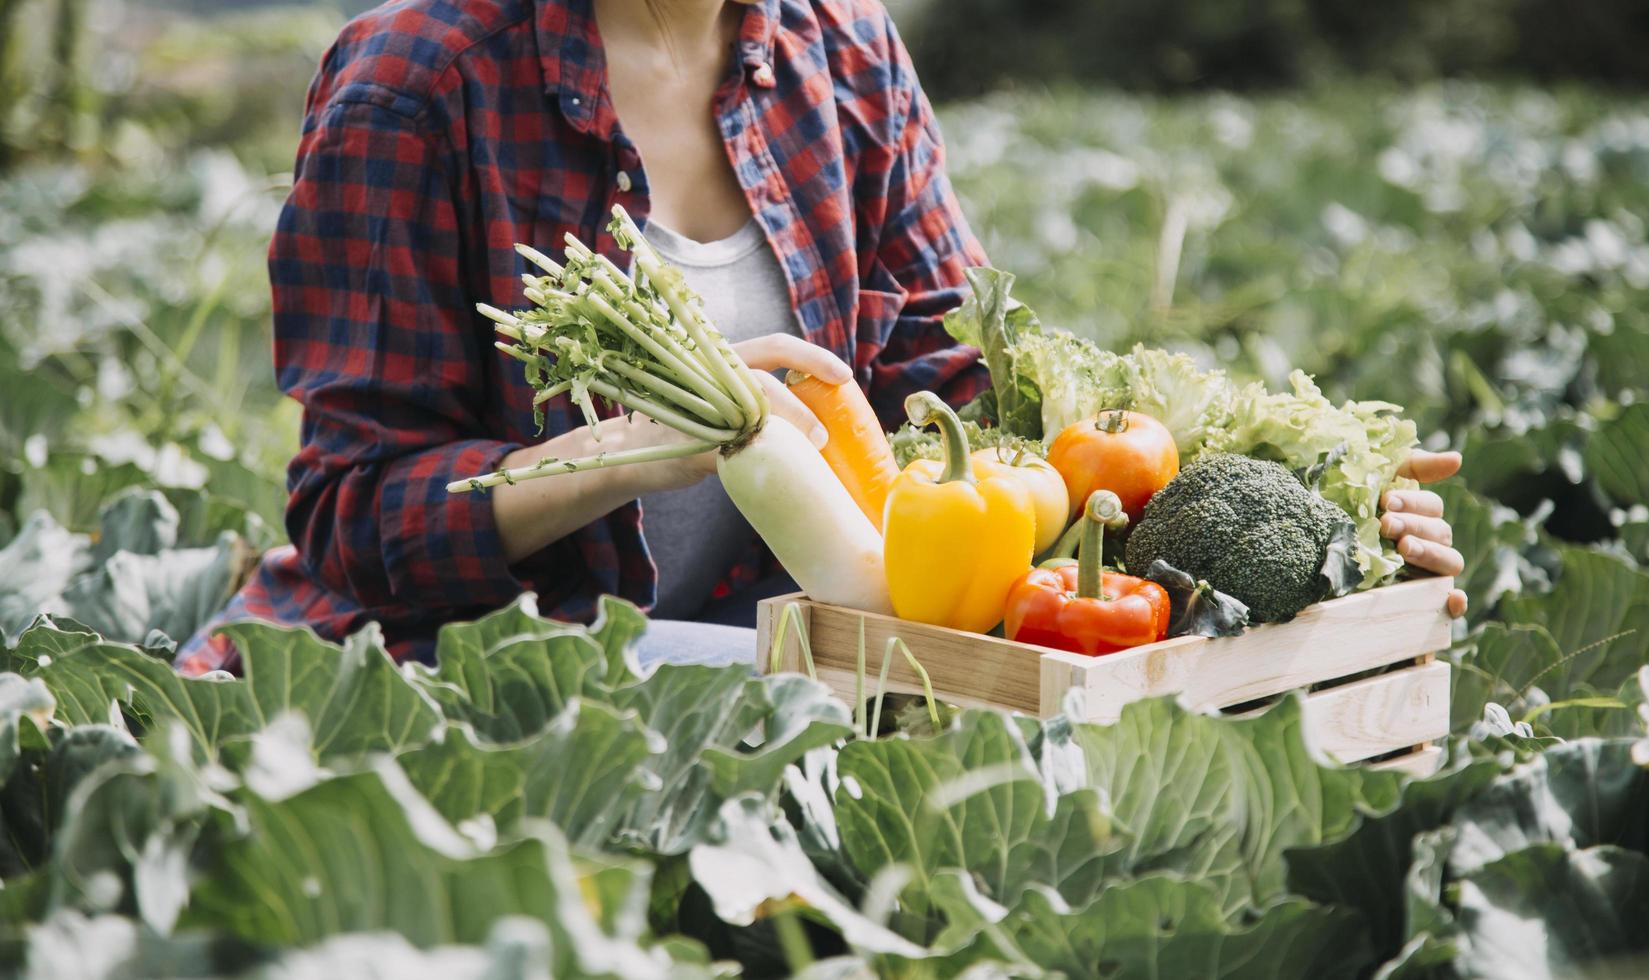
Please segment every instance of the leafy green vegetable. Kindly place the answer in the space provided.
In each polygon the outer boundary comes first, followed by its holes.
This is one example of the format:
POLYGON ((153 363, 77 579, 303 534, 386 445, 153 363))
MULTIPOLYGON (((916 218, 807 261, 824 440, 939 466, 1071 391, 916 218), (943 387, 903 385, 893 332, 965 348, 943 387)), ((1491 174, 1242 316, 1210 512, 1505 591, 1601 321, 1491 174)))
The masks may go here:
POLYGON ((128 492, 112 500, 100 515, 102 529, 96 540, 66 530, 45 513, 36 513, 0 553, 0 635, 15 636, 41 611, 72 617, 113 639, 139 642, 155 629, 177 639, 186 639, 227 601, 251 555, 239 536, 226 530, 211 547, 178 548, 179 513, 163 495, 152 491, 128 492))
POLYGON ((1159 417, 1174 435, 1183 466, 1212 451, 1273 459, 1296 471, 1313 471, 1318 493, 1345 512, 1355 524, 1355 541, 1348 551, 1360 570, 1361 585, 1371 585, 1394 574, 1403 562, 1378 534, 1381 493, 1398 484, 1397 469, 1417 443, 1415 424, 1399 417, 1400 406, 1384 402, 1331 403, 1302 371, 1291 374, 1288 393, 1272 393, 1259 383, 1238 386, 1221 371, 1204 371, 1190 356, 1136 346, 1129 354, 1115 354, 1061 331, 1044 329, 1026 312, 1010 330, 1003 311, 1012 277, 988 268, 969 272, 974 294, 945 323, 953 338, 983 347, 983 359, 992 371, 994 417, 986 406, 975 410, 1017 437, 1050 439, 1066 426, 1109 408, 1125 407, 1159 417), (1040 394, 1040 420, 1032 420, 1025 409, 1040 394))
POLYGON ((979 407, 979 411, 992 425, 1028 439, 1042 438, 1041 392, 1030 378, 1015 368, 1016 349, 1021 338, 1040 327, 1033 312, 1010 298, 1009 293, 1014 278, 1012 274, 989 268, 972 268, 967 271, 971 292, 958 307, 945 315, 944 322, 947 332, 958 341, 979 348, 991 373, 992 383, 988 405, 979 407))
POLYGON ((1311 603, 1349 591, 1358 577, 1350 540, 1355 532, 1345 514, 1305 487, 1294 474, 1277 464, 1236 454, 1212 453, 1199 457, 1152 497, 1126 542, 1128 567, 1149 571, 1159 560, 1239 601, 1258 622, 1288 620, 1311 603))

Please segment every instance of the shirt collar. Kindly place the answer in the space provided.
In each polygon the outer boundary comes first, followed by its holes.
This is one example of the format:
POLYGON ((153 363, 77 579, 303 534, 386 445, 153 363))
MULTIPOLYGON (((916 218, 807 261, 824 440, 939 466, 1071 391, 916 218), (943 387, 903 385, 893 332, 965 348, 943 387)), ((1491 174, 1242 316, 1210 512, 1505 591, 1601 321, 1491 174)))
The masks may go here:
MULTIPOLYGON (((590 0, 538 0, 536 26, 539 55, 546 92, 558 93, 559 108, 572 125, 581 132, 589 131, 595 123, 604 95, 606 64, 590 0)), ((742 21, 737 42, 738 53, 752 83, 765 89, 774 85, 772 62, 775 38, 780 21, 780 0, 758 0, 749 4, 742 21)))

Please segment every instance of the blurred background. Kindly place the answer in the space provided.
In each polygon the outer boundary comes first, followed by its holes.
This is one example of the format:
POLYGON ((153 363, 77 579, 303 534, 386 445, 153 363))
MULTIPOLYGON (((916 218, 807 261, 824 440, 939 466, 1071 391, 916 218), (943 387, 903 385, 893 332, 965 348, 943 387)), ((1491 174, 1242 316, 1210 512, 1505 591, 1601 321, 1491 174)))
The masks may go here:
MULTIPOLYGON (((1016 293, 1050 322, 1111 344, 1169 345, 1277 385, 1294 366, 1313 373, 1332 395, 1398 401, 1437 439, 1468 450, 1468 483, 1479 495, 1485 547, 1544 525, 1555 536, 1649 558, 1648 446, 1649 217, 1649 6, 1638 0, 1099 0, 897 0, 893 10, 944 122, 953 179, 994 263, 1020 275, 1016 293)), ((283 465, 296 444, 297 412, 273 389, 265 247, 287 185, 307 79, 343 21, 367 4, 145 3, 117 0, 0 0, 0 544, 41 507, 70 530, 95 530, 99 505, 127 485, 159 486, 183 514, 183 542, 231 529, 258 547, 279 540, 283 465)))

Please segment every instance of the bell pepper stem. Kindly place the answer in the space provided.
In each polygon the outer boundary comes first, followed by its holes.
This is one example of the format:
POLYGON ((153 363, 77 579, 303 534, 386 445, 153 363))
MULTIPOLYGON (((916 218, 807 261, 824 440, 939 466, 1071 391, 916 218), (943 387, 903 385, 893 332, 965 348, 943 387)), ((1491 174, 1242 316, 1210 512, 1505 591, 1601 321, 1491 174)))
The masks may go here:
POLYGON ((907 415, 913 425, 920 428, 937 423, 941 434, 944 458, 944 468, 937 482, 963 481, 970 484, 976 482, 969 457, 967 439, 957 414, 933 392, 919 391, 908 396, 905 402, 907 415))
POLYGON ((1098 598, 1101 592, 1104 536, 1107 530, 1120 530, 1128 524, 1128 518, 1117 495, 1110 490, 1097 490, 1087 499, 1082 520, 1082 542, 1078 559, 1078 597, 1087 599, 1098 598))

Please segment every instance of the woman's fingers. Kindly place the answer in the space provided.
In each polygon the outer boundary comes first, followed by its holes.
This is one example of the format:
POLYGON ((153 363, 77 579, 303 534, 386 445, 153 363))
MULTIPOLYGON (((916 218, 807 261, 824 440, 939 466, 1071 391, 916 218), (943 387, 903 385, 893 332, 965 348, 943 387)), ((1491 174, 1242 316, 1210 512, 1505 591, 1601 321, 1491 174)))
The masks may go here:
POLYGON ((1388 512, 1381 518, 1381 536, 1396 541, 1410 534, 1444 546, 1452 545, 1452 528, 1449 523, 1441 518, 1388 512))
POLYGON ((816 446, 822 448, 828 439, 828 432, 818 419, 788 388, 769 372, 783 369, 799 371, 833 384, 851 381, 852 370, 830 351, 790 334, 771 334, 738 343, 734 349, 754 371, 767 396, 772 411, 793 424, 816 446))
MULTIPOLYGON (((1385 495, 1384 506, 1387 512, 1381 519, 1381 536, 1398 541, 1398 552, 1412 565, 1440 575, 1453 576, 1460 574, 1464 568, 1463 556, 1452 547, 1452 527, 1443 519, 1444 503, 1436 493, 1418 490, 1391 490, 1385 495)), ((1424 483, 1438 482, 1456 474, 1462 466, 1462 454, 1453 451, 1438 453, 1414 449, 1398 470, 1398 476, 1424 483)), ((1447 611, 1455 619, 1464 616, 1468 607, 1468 596, 1463 590, 1453 589, 1447 597, 1447 611)))
POLYGON ((751 369, 763 372, 790 369, 811 375, 832 384, 844 383, 852 378, 852 372, 848 365, 830 351, 790 334, 770 334, 738 343, 733 348, 751 369))
POLYGON ((794 425, 818 448, 822 448, 828 440, 828 431, 814 414, 781 382, 772 375, 762 371, 756 375, 767 395, 771 411, 794 425))
MULTIPOLYGON (((1381 517, 1380 532, 1383 537, 1396 541, 1399 554, 1411 565, 1444 576, 1456 576, 1464 570, 1464 558, 1452 545, 1452 526, 1443 518, 1444 504, 1441 497, 1429 491, 1417 490, 1392 490, 1387 492, 1384 502, 1386 513, 1381 517)), ((1434 458, 1405 474, 1421 480, 1440 479, 1452 474, 1459 464, 1458 454, 1417 454, 1434 458), (1440 456, 1452 456, 1454 460, 1438 465, 1433 461, 1440 456)), ((1464 615, 1468 601, 1465 592, 1457 589, 1450 592, 1446 603, 1450 615, 1457 618, 1464 615)))
POLYGON ((1390 490, 1385 494, 1384 505, 1385 511, 1425 517, 1443 517, 1444 505, 1442 498, 1434 492, 1420 490, 1390 490))
POLYGON ((1453 577, 1465 569, 1462 555, 1454 548, 1410 534, 1398 539, 1397 549, 1400 555, 1412 565, 1439 575, 1453 577))
POLYGON ((1461 453, 1453 451, 1438 453, 1414 449, 1398 470, 1398 476, 1414 479, 1423 483, 1437 482, 1452 476, 1459 471, 1462 463, 1461 453))

